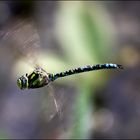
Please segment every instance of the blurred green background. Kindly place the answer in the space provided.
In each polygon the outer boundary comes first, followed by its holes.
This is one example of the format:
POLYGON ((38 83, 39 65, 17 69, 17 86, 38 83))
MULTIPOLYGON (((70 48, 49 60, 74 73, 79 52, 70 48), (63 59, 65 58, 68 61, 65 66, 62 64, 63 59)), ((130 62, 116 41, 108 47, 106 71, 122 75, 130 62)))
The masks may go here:
POLYGON ((140 68, 140 51, 139 47, 140 43, 140 2, 123 1, 87 1, 33 1, 1 1, 0 4, 0 138, 79 138, 140 138, 139 128, 140 130, 140 85, 140 76, 139 72, 140 68), (17 78, 26 73, 30 72, 34 69, 34 65, 38 64, 49 73, 56 73, 81 66, 98 64, 99 63, 115 63, 124 65, 124 70, 105 70, 79 74, 56 80, 55 82, 51 83, 51 87, 47 86, 39 89, 27 90, 19 90, 16 84, 17 78), (48 95, 51 91, 54 94, 62 113, 62 119, 56 112, 52 97, 48 95))

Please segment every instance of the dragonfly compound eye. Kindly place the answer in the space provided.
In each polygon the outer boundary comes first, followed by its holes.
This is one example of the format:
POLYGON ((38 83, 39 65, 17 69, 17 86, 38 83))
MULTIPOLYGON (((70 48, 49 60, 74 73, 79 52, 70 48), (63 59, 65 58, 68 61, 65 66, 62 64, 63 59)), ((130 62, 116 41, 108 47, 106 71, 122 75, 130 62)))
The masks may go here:
POLYGON ((28 87, 28 78, 25 76, 20 77, 17 81, 17 86, 21 89, 29 88, 28 87))

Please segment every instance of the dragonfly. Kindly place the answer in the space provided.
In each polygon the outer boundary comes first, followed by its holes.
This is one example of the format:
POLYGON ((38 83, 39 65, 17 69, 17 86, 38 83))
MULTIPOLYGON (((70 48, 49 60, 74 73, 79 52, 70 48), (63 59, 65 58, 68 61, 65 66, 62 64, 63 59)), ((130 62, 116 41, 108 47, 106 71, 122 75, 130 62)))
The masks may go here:
MULTIPOLYGON (((44 87, 47 85, 48 85, 58 79, 61 78, 72 75, 86 72, 99 70, 108 69, 123 69, 123 66, 119 64, 107 63, 103 64, 89 65, 83 67, 79 67, 62 72, 56 73, 55 74, 49 73, 36 63, 36 59, 37 53, 33 54, 35 49, 39 46, 36 42, 37 42, 39 38, 37 35, 37 34, 34 29, 30 29, 32 26, 29 25, 31 24, 26 24, 29 26, 24 26, 25 22, 23 21, 22 23, 21 21, 15 26, 14 26, 12 30, 8 32, 7 33, 7 34, 3 37, 7 39, 10 35, 15 41, 16 39, 16 38, 20 36, 21 41, 20 39, 17 43, 21 47, 17 49, 20 50, 18 53, 23 56, 25 56, 26 59, 31 60, 30 63, 30 64, 34 66, 34 67, 33 71, 24 75, 20 76, 17 80, 17 85, 21 90, 28 89, 35 89, 44 87), (32 32, 26 35, 27 34, 22 35, 21 32, 25 31, 24 33, 28 33, 31 30, 32 30, 32 32), (33 58, 35 59, 30 59, 33 58)), ((51 94, 53 98, 56 109, 56 113, 57 111, 60 115, 61 117, 61 110, 58 106, 57 100, 56 99, 53 94, 51 94)))
POLYGON ((123 69, 122 65, 118 64, 106 63, 107 64, 103 64, 91 65, 93 66, 89 65, 83 67, 79 67, 74 69, 72 69, 62 72, 54 74, 49 73, 42 68, 40 67, 36 67, 34 71, 29 74, 27 73, 19 78, 17 80, 17 84, 20 89, 30 89, 43 87, 56 80, 59 78, 66 77, 64 76, 69 76, 75 74, 86 72, 99 70, 106 69, 123 69))

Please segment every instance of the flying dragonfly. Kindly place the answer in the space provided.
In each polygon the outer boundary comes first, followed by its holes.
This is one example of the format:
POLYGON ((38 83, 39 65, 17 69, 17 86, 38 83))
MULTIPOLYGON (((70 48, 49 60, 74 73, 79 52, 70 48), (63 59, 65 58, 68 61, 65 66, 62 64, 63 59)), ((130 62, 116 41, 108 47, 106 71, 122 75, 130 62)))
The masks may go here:
MULTIPOLYGON (((103 64, 89 65, 72 69, 63 72, 52 74, 53 73, 49 73, 36 63, 37 62, 36 58, 37 54, 38 51, 33 51, 40 45, 36 42, 39 42, 39 37, 36 32, 34 28, 29 24, 25 25, 27 24, 23 21, 24 22, 20 22, 15 26, 13 28, 10 32, 6 32, 8 33, 3 37, 8 38, 6 37, 12 36, 12 39, 15 40, 18 38, 20 38, 17 43, 20 48, 19 54, 25 57, 26 57, 26 59, 30 60, 30 63, 34 66, 34 70, 30 73, 25 73, 27 74, 23 75, 17 79, 17 86, 21 89, 35 89, 43 87, 60 78, 76 74, 92 71, 107 69, 123 69, 122 65, 118 64, 107 63, 103 64), (30 59, 33 58, 35 59, 30 59)), ((56 110, 61 116, 61 111, 59 107, 58 109, 58 105, 56 100, 53 93, 52 95, 56 109, 56 110)))
POLYGON ((102 64, 92 65, 92 66, 90 65, 82 67, 77 67, 79 68, 72 69, 62 72, 54 74, 49 73, 40 67, 36 67, 36 68, 33 72, 29 74, 27 73, 19 78, 18 77, 17 84, 20 89, 30 89, 43 87, 47 85, 51 82, 55 81, 56 79, 75 74, 86 72, 98 70, 105 69, 123 69, 122 65, 109 63, 105 63, 107 64, 102 64))

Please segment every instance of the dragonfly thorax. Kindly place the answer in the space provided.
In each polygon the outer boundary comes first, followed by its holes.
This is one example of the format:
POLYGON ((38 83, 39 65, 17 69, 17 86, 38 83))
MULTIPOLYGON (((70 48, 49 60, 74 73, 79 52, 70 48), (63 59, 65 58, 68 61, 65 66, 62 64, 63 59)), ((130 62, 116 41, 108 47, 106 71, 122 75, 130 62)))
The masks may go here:
POLYGON ((17 84, 20 89, 24 89, 37 88, 42 87, 50 83, 52 80, 51 81, 52 74, 47 73, 46 71, 41 68, 36 68, 32 73, 28 74, 25 75, 20 77, 17 81, 17 84))

